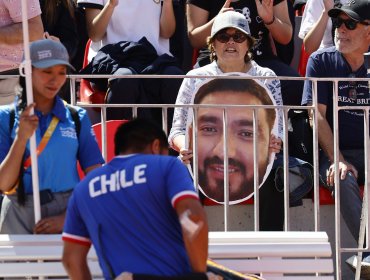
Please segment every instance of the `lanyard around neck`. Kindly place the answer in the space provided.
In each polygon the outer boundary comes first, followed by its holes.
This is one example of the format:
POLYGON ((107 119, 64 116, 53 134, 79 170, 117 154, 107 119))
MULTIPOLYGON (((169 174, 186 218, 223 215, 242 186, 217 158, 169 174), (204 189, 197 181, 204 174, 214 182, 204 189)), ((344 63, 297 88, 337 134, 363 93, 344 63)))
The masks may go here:
MULTIPOLYGON (((54 115, 49 125, 40 142, 37 148, 37 152, 36 150, 37 157, 40 155, 47 145, 59 121, 59 119, 55 116, 54 115)), ((25 170, 26 169, 31 166, 31 157, 29 156, 25 161, 23 166, 25 170)))

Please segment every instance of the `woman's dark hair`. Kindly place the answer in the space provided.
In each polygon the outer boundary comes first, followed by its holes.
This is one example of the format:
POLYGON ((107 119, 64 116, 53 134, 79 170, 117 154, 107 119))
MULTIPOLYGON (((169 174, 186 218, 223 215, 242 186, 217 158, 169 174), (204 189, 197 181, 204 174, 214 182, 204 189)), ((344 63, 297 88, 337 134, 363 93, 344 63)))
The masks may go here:
POLYGON ((25 77, 21 76, 19 78, 19 83, 16 87, 15 91, 17 99, 17 107, 18 115, 19 113, 20 115, 27 105, 27 98, 26 85, 26 81, 25 77))
MULTIPOLYGON (((17 98, 17 105, 16 109, 18 113, 18 115, 20 115, 27 105, 26 83, 26 80, 24 76, 20 76, 19 79, 19 84, 17 85, 15 90, 17 98)), ((23 180, 24 171, 24 167, 23 167, 25 159, 25 155, 23 154, 22 160, 19 173, 19 177, 17 191, 17 200, 20 205, 24 205, 26 201, 26 197, 23 180)))
POLYGON ((74 10, 75 10, 74 2, 70 0, 44 0, 42 6, 41 4, 42 10, 42 11, 49 26, 54 26, 58 17, 57 16, 58 9, 61 9, 61 6, 65 6, 64 7, 69 13, 73 20, 75 16, 75 14, 74 10))
MULTIPOLYGON (((256 41, 255 38, 249 35, 245 35, 247 36, 248 50, 244 58, 244 62, 247 63, 252 59, 252 51, 251 51, 254 46, 256 41)), ((214 48, 215 34, 212 38, 210 35, 207 39, 207 45, 210 52, 210 62, 217 61, 217 56, 214 48)), ((224 32, 225 32, 225 29, 221 30, 217 33, 224 32)))
POLYGON ((162 149, 167 149, 168 147, 167 137, 162 128, 158 126, 155 122, 145 119, 135 119, 122 124, 119 126, 116 132, 114 140, 115 146, 115 156, 125 152, 129 150, 135 152, 139 153, 145 150, 146 146, 150 144, 156 139, 160 140, 160 145, 162 149))

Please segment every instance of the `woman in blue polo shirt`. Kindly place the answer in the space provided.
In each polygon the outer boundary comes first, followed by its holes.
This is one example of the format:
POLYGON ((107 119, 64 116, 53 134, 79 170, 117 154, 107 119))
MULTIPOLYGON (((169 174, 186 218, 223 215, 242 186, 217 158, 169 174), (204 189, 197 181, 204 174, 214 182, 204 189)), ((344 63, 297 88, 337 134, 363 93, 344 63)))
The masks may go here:
POLYGON ((65 212, 68 200, 74 187, 78 182, 77 159, 85 173, 101 165, 104 161, 91 128, 91 124, 86 111, 81 108, 67 105, 57 95, 66 80, 67 68, 73 68, 69 63, 69 59, 67 51, 61 43, 56 41, 46 39, 37 41, 31 43, 30 47, 32 70, 32 83, 34 104, 26 105, 26 93, 24 77, 20 77, 20 85, 18 105, 0 106, 0 190, 5 194, 0 214, 0 233, 14 233, 18 234, 33 233, 62 233, 65 212), (32 177, 29 144, 29 139, 35 131, 36 136, 41 210, 41 220, 35 224, 34 217, 32 190, 32 177), (35 114, 30 114, 32 107, 35 114))

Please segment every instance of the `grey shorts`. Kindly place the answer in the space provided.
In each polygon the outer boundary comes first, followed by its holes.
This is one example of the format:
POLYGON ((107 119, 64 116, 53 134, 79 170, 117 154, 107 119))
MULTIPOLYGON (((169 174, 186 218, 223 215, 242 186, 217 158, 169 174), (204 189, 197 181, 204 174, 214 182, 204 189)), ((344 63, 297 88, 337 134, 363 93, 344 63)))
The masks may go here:
MULTIPOLYGON (((17 194, 13 195, 5 195, 3 201, 0 214, 0 234, 32 234, 35 225, 34 214, 34 210, 33 195, 28 195, 26 200, 25 205, 19 205, 17 201, 17 194)), ((41 205, 41 217, 44 218, 59 215, 65 212, 68 204, 68 200, 73 191, 63 192, 53 193, 53 200, 45 204, 41 205)))

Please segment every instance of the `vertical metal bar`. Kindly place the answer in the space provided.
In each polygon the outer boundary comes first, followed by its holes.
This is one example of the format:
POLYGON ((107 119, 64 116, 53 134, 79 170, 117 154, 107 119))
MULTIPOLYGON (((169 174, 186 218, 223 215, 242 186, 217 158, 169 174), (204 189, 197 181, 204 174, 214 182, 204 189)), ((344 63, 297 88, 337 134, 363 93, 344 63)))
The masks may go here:
POLYGON ((224 231, 227 232, 229 227, 229 176, 228 172, 229 168, 229 163, 228 142, 228 137, 227 120, 228 122, 227 115, 227 109, 223 107, 223 142, 224 168, 224 231))
POLYGON ((166 107, 162 107, 162 127, 164 131, 166 134, 167 136, 168 134, 168 124, 167 126, 168 118, 168 108, 166 107))
POLYGON ((288 116, 289 108, 288 110, 284 110, 283 118, 284 126, 284 138, 285 140, 283 144, 283 148, 284 152, 283 155, 284 165, 283 163, 284 169, 284 231, 289 231, 290 227, 289 206, 290 208, 289 201, 289 168, 288 161, 289 163, 288 142, 288 116))
MULTIPOLYGON (((365 181, 363 199, 361 211, 361 219, 359 237, 358 243, 358 247, 359 249, 363 249, 363 247, 365 239, 365 231, 368 226, 368 193, 366 181, 367 173, 367 167, 368 163, 367 162, 366 157, 364 157, 365 169, 364 167, 365 175, 365 181)), ((367 153, 368 147, 367 148, 368 142, 369 133, 368 120, 368 110, 364 110, 364 155, 368 154, 367 153)), ((358 251, 357 258, 357 263, 355 276, 355 280, 359 280, 361 275, 361 264, 363 252, 362 251, 358 251)), ((367 249, 368 247, 368 241, 366 247, 367 249)))
POLYGON ((195 187, 198 189, 199 187, 199 182, 198 155, 198 137, 197 133, 198 129, 198 122, 197 120, 199 111, 198 108, 193 107, 193 134, 192 136, 193 140, 192 144, 193 156, 193 174, 195 187))
POLYGON ((107 154, 107 136, 106 117, 106 113, 107 107, 105 106, 104 105, 101 109, 101 131, 102 139, 101 137, 102 143, 102 154, 105 161, 107 162, 108 159, 107 154))
POLYGON ((253 111, 253 149, 254 171, 254 229, 255 231, 259 231, 259 225, 260 221, 259 216, 259 177, 260 175, 258 171, 259 168, 258 153, 258 109, 254 108, 253 111))
POLYGON ((70 86, 70 98, 71 102, 70 100, 71 105, 76 105, 76 78, 72 77, 68 78, 71 80, 69 80, 70 86))
POLYGON ((133 118, 137 118, 137 112, 138 106, 133 106, 132 110, 134 111, 132 111, 133 117, 133 118))
POLYGON ((333 120, 334 152, 335 179, 334 183, 335 189, 334 193, 335 201, 335 232, 336 254, 336 263, 337 279, 341 279, 341 244, 340 221, 340 192, 338 191, 340 182, 338 173, 339 167, 338 160, 339 162, 339 151, 338 116, 338 80, 335 80, 333 86, 333 120))
POLYGON ((310 109, 312 113, 312 117, 313 129, 312 128, 313 134, 313 161, 314 183, 314 225, 315 231, 320 231, 320 202, 319 181, 320 183, 319 176, 320 178, 319 171, 319 155, 318 132, 318 121, 317 114, 318 114, 317 110, 318 106, 317 95, 317 80, 312 81, 313 85, 312 90, 313 97, 313 101, 314 109, 310 109))

